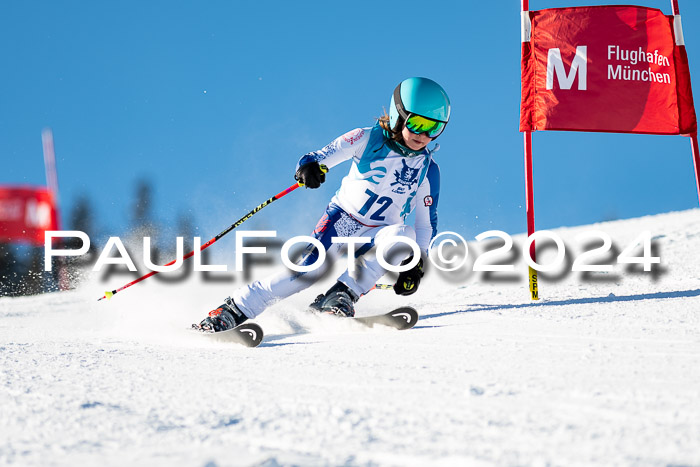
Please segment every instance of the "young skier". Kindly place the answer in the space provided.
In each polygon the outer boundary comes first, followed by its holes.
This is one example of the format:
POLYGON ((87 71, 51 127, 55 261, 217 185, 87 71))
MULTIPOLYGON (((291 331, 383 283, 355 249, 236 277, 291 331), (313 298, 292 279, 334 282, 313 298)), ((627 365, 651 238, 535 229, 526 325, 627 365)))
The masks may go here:
MULTIPOLYGON (((298 161, 295 179, 308 188, 317 189, 325 180, 325 170, 352 158, 350 170, 312 234, 325 248, 328 260, 338 257, 343 244, 331 242, 333 237, 371 237, 372 243, 357 246, 356 256, 362 259, 355 274, 346 271, 330 289, 311 304, 312 309, 347 317, 354 317, 354 305, 361 296, 369 291, 385 273, 375 257, 366 253, 383 238, 406 236, 416 241, 424 256, 437 230, 437 208, 439 189, 439 167, 433 159, 435 149, 429 150, 426 145, 442 133, 450 117, 450 100, 440 84, 426 78, 410 78, 401 82, 395 89, 391 99, 389 116, 384 116, 372 127, 355 129, 336 139, 320 150, 306 154, 298 161), (415 228, 405 225, 406 218, 416 209, 415 228)), ((211 312, 198 326, 202 331, 215 332, 227 330, 257 316, 273 303, 303 290, 320 277, 323 267, 307 273, 285 271, 236 290, 223 304, 211 312)), ((410 295, 416 291, 423 273, 423 257, 413 268, 400 273, 394 289, 398 295, 410 295)), ((315 264, 320 252, 310 244, 299 264, 304 265, 315 264)), ((410 256, 402 264, 409 264, 414 257, 410 256)))

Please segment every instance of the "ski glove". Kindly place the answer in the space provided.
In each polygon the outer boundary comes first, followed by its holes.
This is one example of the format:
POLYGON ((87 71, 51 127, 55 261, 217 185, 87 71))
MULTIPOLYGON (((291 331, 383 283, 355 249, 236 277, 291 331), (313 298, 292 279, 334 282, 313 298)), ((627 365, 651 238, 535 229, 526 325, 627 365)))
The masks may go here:
POLYGON ((325 182, 325 174, 327 167, 324 171, 325 166, 321 166, 319 163, 314 161, 303 165, 298 169, 295 175, 295 180, 301 183, 308 188, 314 189, 319 188, 321 184, 325 182))
MULTIPOLYGON (((417 291, 420 281, 424 274, 423 267, 423 261, 421 257, 416 266, 409 270, 401 272, 398 277, 396 284, 394 286, 394 290, 397 295, 411 295, 417 291)), ((405 265, 412 261, 413 256, 410 256, 400 264, 405 265)))

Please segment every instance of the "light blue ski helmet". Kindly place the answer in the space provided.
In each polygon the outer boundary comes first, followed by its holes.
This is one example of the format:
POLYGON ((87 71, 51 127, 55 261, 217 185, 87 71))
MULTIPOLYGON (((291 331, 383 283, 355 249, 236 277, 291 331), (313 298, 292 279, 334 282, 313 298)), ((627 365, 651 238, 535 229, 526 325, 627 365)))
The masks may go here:
POLYGON ((449 97, 441 86, 431 79, 420 77, 413 77, 402 81, 395 89, 391 99, 390 108, 390 127, 395 131, 401 131, 397 126, 400 118, 404 123, 410 114, 416 114, 436 121, 448 123, 451 109, 449 97))

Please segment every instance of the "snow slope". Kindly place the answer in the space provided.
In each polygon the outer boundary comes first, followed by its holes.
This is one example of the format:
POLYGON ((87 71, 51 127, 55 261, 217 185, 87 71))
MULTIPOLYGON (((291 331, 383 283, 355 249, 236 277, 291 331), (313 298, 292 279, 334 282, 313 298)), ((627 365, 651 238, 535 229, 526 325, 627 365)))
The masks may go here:
POLYGON ((105 289, 122 285, 91 283, 74 292, 0 300, 0 463, 15 465, 516 465, 700 465, 700 209, 555 231, 574 249, 576 234, 593 229, 606 231, 620 250, 643 230, 651 230, 662 264, 655 274, 634 272, 617 265, 614 272, 585 278, 573 273, 540 283, 541 301, 530 302, 526 283, 467 274, 459 280, 432 272, 417 295, 402 299, 387 291, 374 291, 359 302, 358 316, 399 304, 413 304, 423 317, 411 331, 367 330, 337 319, 312 317, 301 311, 327 284, 313 288, 270 309, 257 320, 267 332, 264 344, 255 349, 209 342, 185 329, 221 302, 235 284, 205 284, 195 281, 178 287, 144 282, 105 302, 95 302, 105 289))

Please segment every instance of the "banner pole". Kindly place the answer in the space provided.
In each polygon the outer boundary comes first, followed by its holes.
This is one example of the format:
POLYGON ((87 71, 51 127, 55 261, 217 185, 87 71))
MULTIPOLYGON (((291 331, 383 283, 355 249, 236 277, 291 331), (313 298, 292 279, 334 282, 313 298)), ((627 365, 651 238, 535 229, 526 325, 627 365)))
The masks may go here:
POLYGON ((58 180, 56 167, 54 143, 51 128, 46 128, 42 130, 42 141, 44 161, 46 181, 48 189, 52 193, 57 218, 56 223, 59 229, 61 228, 58 180))
POLYGON ((673 15, 679 15, 679 11, 678 0, 671 0, 671 3, 673 15))
MULTIPOLYGON (((530 131, 525 131, 524 136, 525 168, 526 182, 526 204, 527 226, 528 237, 532 235, 535 231, 534 212, 534 190, 532 160, 532 135, 530 131)), ((532 267, 528 265, 528 278, 530 294, 532 300, 539 300, 537 273, 532 267)), ((531 242, 529 254, 533 262, 536 262, 535 242, 531 242)))
POLYGON ((698 199, 700 204, 700 153, 698 145, 698 137, 697 133, 692 133, 694 134, 690 135, 691 147, 693 154, 694 165, 696 180, 696 185, 698 193, 698 199))
MULTIPOLYGON (((44 161, 45 173, 47 186, 52 195, 55 208, 56 218, 56 224, 59 230, 62 228, 61 223, 61 209, 59 201, 59 191, 56 165, 54 144, 52 131, 49 127, 42 130, 42 141, 44 161)), ((57 279, 59 290, 70 290, 70 281, 64 260, 61 259, 57 261, 57 279)), ((57 242, 62 245, 62 239, 57 242)))
POLYGON ((44 160, 46 181, 49 189, 52 193, 55 199, 54 200, 55 204, 58 205, 58 181, 56 169, 54 144, 52 132, 50 128, 45 128, 42 132, 42 140, 44 160))
MULTIPOLYGON (((527 227, 528 237, 535 232, 534 213, 534 190, 532 160, 532 135, 530 131, 524 131, 524 157, 526 184, 526 205, 527 227)), ((532 267, 528 265, 528 279, 530 294, 532 300, 539 300, 537 273, 532 267)), ((521 16, 525 18, 524 16, 529 9, 529 0, 521 0, 521 16)), ((533 241, 530 246, 530 256, 533 262, 536 261, 535 244, 533 241)), ((521 33, 523 44, 529 40, 529 26, 527 31, 523 30, 521 33)), ((525 30, 525 19, 521 19, 521 24, 525 30)))
MULTIPOLYGON (((696 179, 696 186, 698 193, 698 199, 700 204, 700 153, 698 143, 698 139, 697 132, 689 135, 691 143, 691 148, 693 156, 694 167, 696 179)), ((679 9, 678 0, 671 0, 672 12, 675 17, 680 15, 679 9)))

